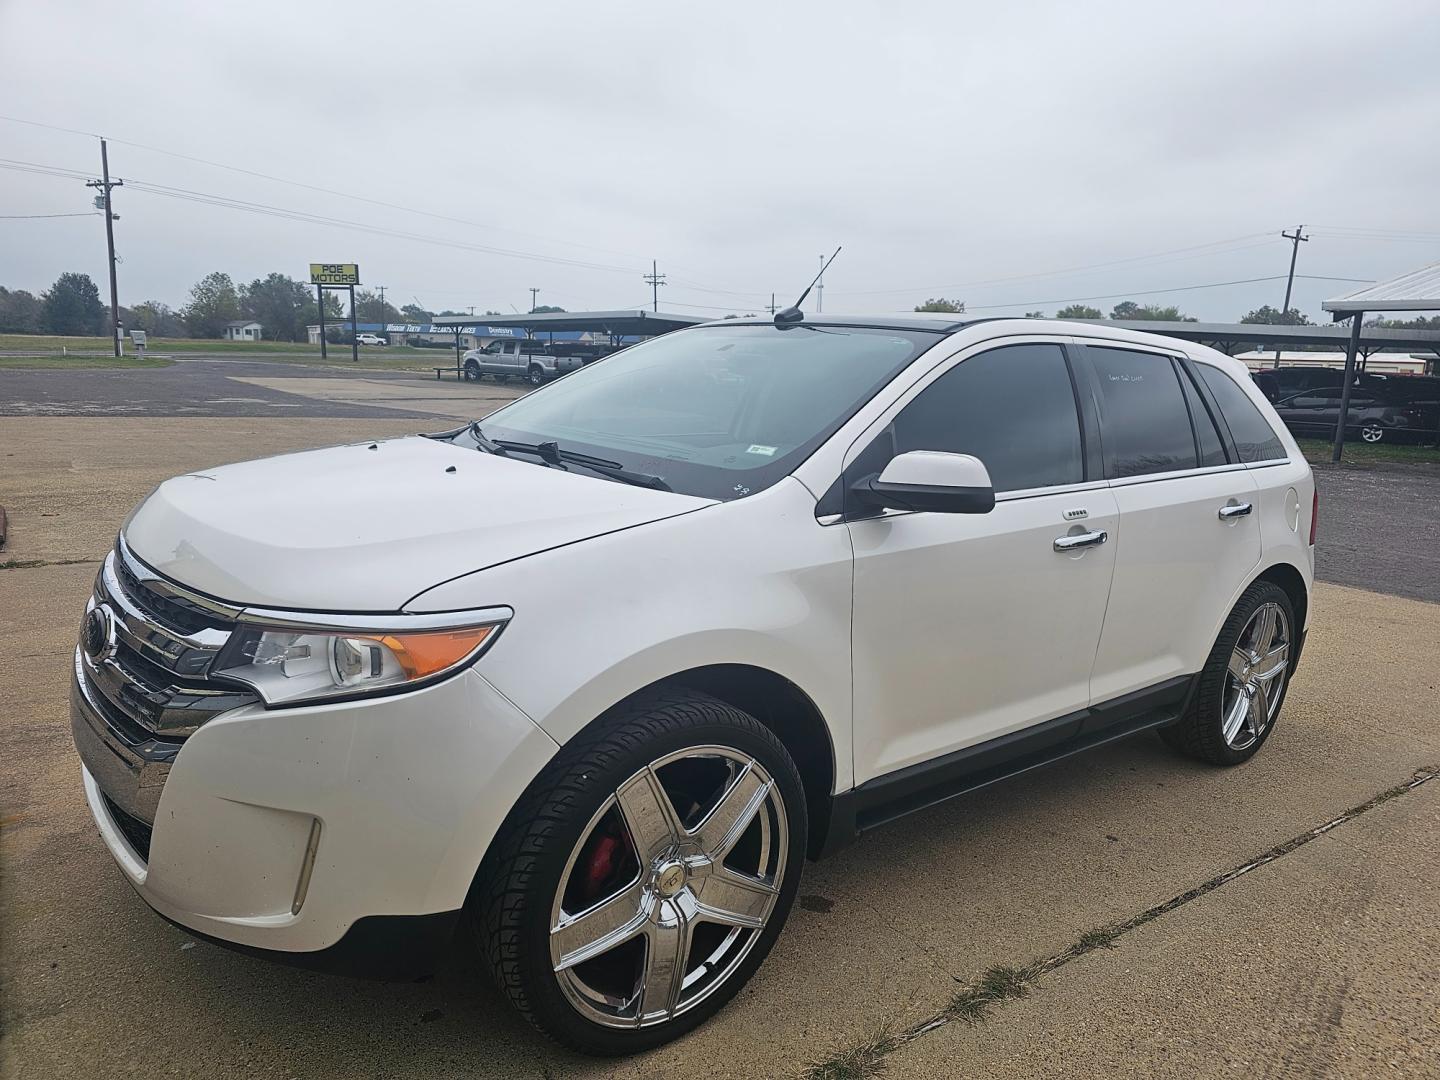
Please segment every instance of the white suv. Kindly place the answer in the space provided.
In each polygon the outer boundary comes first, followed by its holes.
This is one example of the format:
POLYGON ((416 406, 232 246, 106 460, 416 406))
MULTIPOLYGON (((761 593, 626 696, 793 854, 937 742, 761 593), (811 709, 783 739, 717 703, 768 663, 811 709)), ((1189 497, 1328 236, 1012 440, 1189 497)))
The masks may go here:
POLYGON ((1313 570, 1314 484, 1302 454, 1239 363, 1203 347, 1107 327, 1047 321, 827 317, 810 322, 731 321, 677 332, 621 352, 451 432, 289 454, 166 481, 131 516, 99 576, 74 658, 73 723, 89 803, 108 848, 140 895, 165 918, 215 942, 318 966, 413 967, 440 950, 475 944, 516 1007, 550 1035, 586 1052, 622 1054, 691 1030, 736 994, 769 952, 793 903, 804 857, 818 857, 905 813, 1144 729, 1217 766, 1248 760, 1272 731, 1303 642, 1313 570))

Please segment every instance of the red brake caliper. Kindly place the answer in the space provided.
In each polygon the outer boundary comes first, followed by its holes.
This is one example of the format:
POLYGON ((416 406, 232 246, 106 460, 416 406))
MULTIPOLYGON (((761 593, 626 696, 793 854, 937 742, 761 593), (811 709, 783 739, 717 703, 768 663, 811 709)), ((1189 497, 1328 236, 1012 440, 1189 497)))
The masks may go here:
POLYGON ((606 833, 600 837, 595 844, 585 868, 584 889, 587 899, 593 899, 598 895, 603 884, 609 877, 614 867, 615 857, 619 844, 618 838, 612 833, 606 833))

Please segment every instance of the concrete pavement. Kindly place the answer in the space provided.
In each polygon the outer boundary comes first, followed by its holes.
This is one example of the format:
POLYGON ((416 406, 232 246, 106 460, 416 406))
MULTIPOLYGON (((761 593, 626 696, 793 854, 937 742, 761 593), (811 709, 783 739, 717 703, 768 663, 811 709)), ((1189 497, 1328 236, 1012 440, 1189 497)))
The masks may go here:
POLYGON ((955 1022, 918 1038, 887 1058, 885 1076, 897 1078, 951 1076, 1034 1077, 1435 1077, 1440 1069, 1440 779, 1372 809, 1295 851, 1115 940, 1037 981, 1026 999, 998 1006, 980 1023, 955 1022))
MULTIPOLYGON (((1017 965, 1060 951, 1089 929, 1130 919, 1440 762, 1435 706, 1440 693, 1440 606, 1322 584, 1305 658, 1276 734, 1251 764, 1217 771, 1173 757, 1153 738, 1140 738, 947 804, 875 833, 834 859, 807 867, 793 920, 756 980, 714 1021, 681 1042, 627 1062, 593 1062, 558 1051, 517 1020, 462 948, 431 981, 392 986, 284 969, 200 943, 157 919, 127 887, 88 820, 65 710, 70 650, 94 563, 0 570, 0 1074, 17 1077, 146 1075, 271 1076, 791 1076, 876 1032, 925 1019, 992 965, 1017 965)), ((1374 1075, 1369 1063, 1392 1059, 1411 1072, 1433 1060, 1431 925, 1436 924, 1433 803, 1440 781, 1345 824, 1327 837, 1155 920, 1038 982, 1029 999, 1000 1006, 982 1026, 941 1028, 886 1058, 896 1076, 1017 1074, 1041 1059, 1075 1063, 1069 1074, 1187 1075, 1218 1060, 1243 1075, 1281 1074, 1319 1061, 1321 1075, 1374 1075), (1340 1036, 1312 1053, 1299 1044, 1303 1032, 1324 1035, 1340 1001, 1340 1036)), ((137 420, 0 420, 0 496, 11 508, 16 557, 98 559, 127 511, 155 481, 176 472, 281 449, 414 430, 413 422, 230 419, 137 420)))

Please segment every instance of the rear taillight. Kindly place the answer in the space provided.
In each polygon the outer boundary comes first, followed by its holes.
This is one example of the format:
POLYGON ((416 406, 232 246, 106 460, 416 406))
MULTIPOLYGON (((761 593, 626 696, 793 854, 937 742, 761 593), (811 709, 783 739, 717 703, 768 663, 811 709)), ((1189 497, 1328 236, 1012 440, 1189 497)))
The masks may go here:
POLYGON ((1309 535, 1309 545, 1314 546, 1316 542, 1318 519, 1318 487, 1312 491, 1312 512, 1309 535))

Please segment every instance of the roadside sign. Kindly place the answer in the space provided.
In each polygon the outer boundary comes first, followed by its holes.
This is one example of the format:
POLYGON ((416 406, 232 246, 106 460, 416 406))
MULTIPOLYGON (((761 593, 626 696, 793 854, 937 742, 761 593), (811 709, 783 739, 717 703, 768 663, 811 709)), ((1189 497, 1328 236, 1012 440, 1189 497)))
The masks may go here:
POLYGON ((310 268, 310 278, 311 284, 327 286, 354 286, 360 284, 357 264, 339 264, 311 263, 310 268))
POLYGON ((134 344, 138 347, 144 347, 147 343, 147 332, 143 330, 131 330, 129 333, 134 344))

